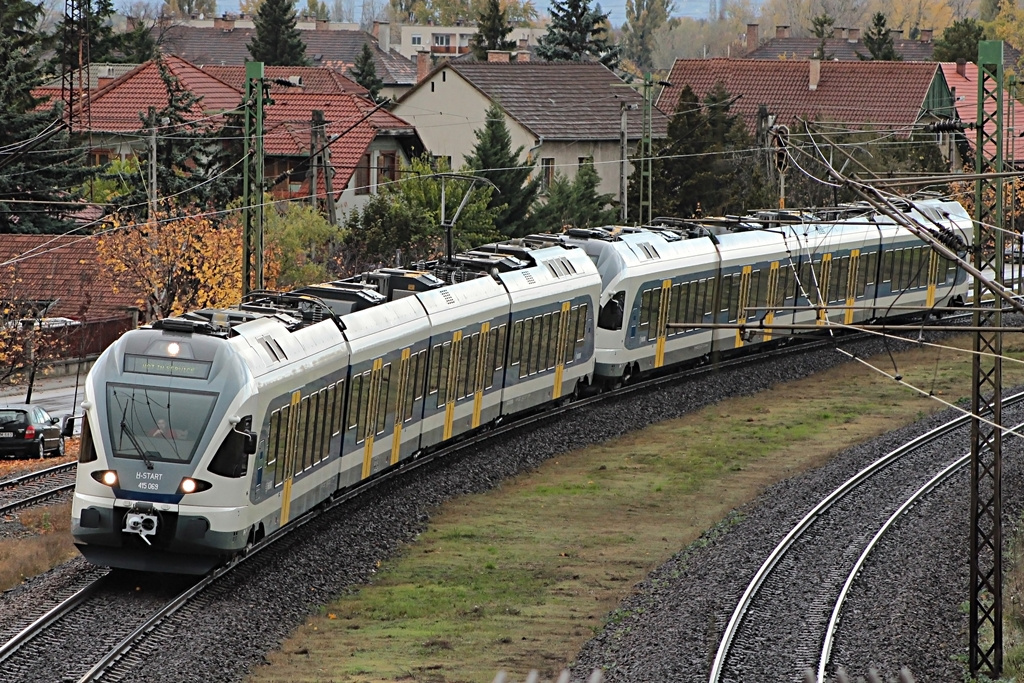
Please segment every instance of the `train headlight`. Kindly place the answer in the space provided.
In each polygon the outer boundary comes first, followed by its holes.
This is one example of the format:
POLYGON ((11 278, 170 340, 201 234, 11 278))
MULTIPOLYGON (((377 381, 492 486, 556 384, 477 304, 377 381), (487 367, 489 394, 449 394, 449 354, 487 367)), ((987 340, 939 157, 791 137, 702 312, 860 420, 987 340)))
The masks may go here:
POLYGON ((182 480, 178 488, 178 493, 183 494, 189 494, 206 490, 212 487, 211 483, 201 480, 194 479, 189 477, 182 478, 182 480))
POLYGON ((99 470, 91 473, 91 476, 98 482, 112 488, 117 487, 118 483, 118 476, 116 471, 112 470, 99 470))

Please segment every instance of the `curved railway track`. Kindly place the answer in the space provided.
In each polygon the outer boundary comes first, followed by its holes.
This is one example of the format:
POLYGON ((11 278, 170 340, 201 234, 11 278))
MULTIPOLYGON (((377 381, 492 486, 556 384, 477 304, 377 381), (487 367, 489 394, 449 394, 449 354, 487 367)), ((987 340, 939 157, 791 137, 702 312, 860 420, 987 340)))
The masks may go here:
MULTIPOLYGON (((51 680, 109 681, 122 679, 145 665, 151 653, 172 640, 176 632, 187 626, 189 615, 217 601, 217 584, 283 538, 325 512, 388 480, 403 476, 415 469, 464 449, 507 434, 530 424, 552 420, 559 415, 627 394, 644 391, 668 382, 720 371, 726 367, 756 363, 770 356, 808 352, 835 345, 834 339, 822 339, 766 351, 760 354, 654 378, 560 406, 545 412, 527 416, 472 436, 430 454, 408 462, 340 495, 261 542, 244 557, 171 595, 155 590, 134 591, 140 595, 123 595, 126 577, 138 576, 123 572, 101 576, 23 628, 0 649, 0 681, 51 680), (55 662, 53 652, 77 652, 75 659, 62 658, 55 662), (90 653, 89 661, 82 661, 82 653, 90 653)), ((853 340, 852 334, 841 341, 853 340)))
POLYGON ((0 516, 6 515, 16 510, 49 500, 73 489, 77 463, 71 462, 56 465, 0 481, 0 516))
MULTIPOLYGON (((970 455, 962 455, 963 432, 969 428, 969 415, 957 418, 900 446, 857 473, 814 506, 782 539, 753 576, 736 605, 724 631, 709 676, 710 683, 751 680, 779 680, 804 681, 807 670, 816 671, 818 682, 824 681, 845 600, 856 577, 877 543, 905 512, 967 464, 970 455), (933 446, 948 443, 957 455, 935 462, 933 446)), ((1004 399, 1004 407, 1019 417, 1024 406, 1024 392, 1004 399)))

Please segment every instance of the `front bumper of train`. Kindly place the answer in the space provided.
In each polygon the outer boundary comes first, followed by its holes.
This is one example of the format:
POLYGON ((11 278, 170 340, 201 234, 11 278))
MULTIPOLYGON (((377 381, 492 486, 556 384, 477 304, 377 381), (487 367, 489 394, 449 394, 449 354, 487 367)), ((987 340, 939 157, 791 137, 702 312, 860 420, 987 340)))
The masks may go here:
POLYGON ((202 574, 244 549, 249 539, 248 527, 242 524, 244 508, 156 504, 75 493, 72 516, 72 537, 80 552, 93 564, 140 570, 202 574), (155 533, 145 535, 124 531, 126 517, 134 513, 157 519, 155 533))

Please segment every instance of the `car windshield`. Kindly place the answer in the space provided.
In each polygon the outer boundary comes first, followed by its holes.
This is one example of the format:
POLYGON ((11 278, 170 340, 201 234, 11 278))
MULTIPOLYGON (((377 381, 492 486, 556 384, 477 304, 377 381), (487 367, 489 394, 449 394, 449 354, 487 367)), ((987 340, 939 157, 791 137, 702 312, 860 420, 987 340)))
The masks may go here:
POLYGON ((218 395, 213 393, 162 389, 110 383, 107 387, 107 408, 110 433, 115 456, 150 461, 156 460, 185 463, 191 461, 209 420, 218 395))

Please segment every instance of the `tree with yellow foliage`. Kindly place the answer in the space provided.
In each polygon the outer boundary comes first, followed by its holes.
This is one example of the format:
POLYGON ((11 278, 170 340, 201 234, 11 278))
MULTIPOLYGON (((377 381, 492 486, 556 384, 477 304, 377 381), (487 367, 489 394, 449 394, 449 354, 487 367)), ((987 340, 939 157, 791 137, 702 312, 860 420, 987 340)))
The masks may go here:
POLYGON ((107 231, 98 239, 97 250, 102 265, 111 275, 116 291, 132 292, 144 308, 146 321, 177 315, 193 309, 231 305, 238 302, 241 296, 241 230, 237 225, 227 224, 219 226, 203 215, 192 215, 185 209, 172 214, 163 214, 150 224, 131 224, 115 217, 108 222, 107 231))

